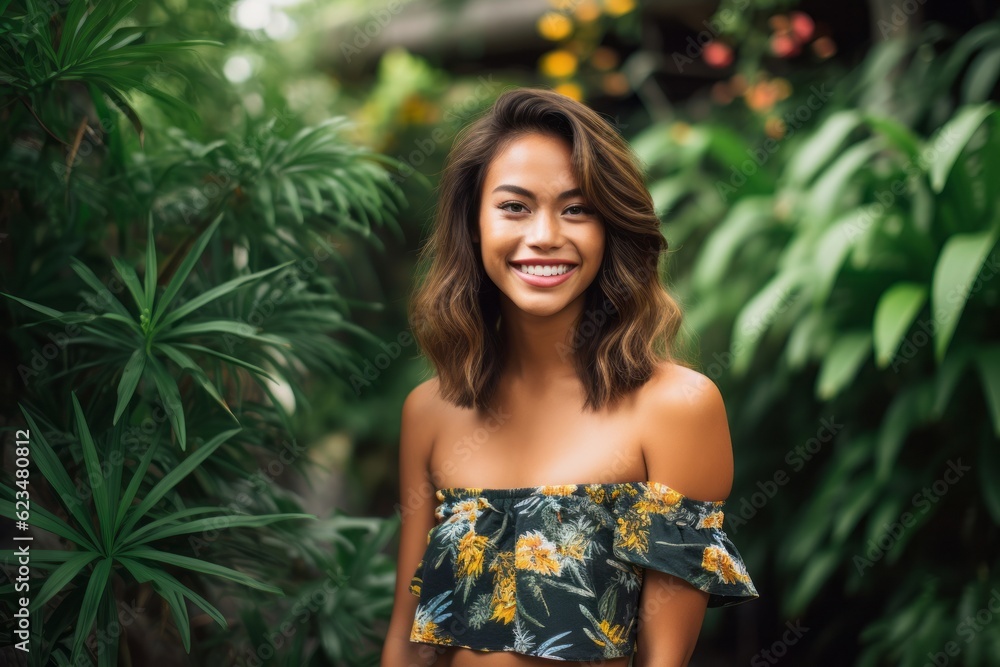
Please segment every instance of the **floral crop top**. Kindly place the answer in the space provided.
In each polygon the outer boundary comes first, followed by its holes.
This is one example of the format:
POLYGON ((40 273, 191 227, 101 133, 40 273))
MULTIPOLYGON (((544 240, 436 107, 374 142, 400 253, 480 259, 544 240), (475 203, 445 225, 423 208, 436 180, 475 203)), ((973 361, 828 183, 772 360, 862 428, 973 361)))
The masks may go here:
POLYGON ((600 484, 554 485, 505 489, 449 488, 436 491, 438 523, 428 532, 428 547, 410 583, 410 592, 419 598, 409 639, 414 642, 464 647, 484 651, 507 651, 556 660, 587 661, 628 656, 635 652, 639 595, 644 567, 672 574, 709 593, 708 607, 729 606, 759 597, 739 553, 723 531, 723 502, 691 500, 661 483, 651 481, 600 484))

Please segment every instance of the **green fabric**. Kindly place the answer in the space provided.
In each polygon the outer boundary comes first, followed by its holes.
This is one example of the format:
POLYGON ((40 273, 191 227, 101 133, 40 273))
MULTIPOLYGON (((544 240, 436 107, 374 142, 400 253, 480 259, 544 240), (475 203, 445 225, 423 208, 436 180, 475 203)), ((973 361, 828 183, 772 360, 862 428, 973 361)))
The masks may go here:
POLYGON ((428 547, 410 583, 410 590, 419 600, 409 640, 416 642, 466 647, 483 651, 512 651, 545 659, 585 661, 627 656, 635 652, 639 595, 644 567, 672 574, 709 593, 709 607, 736 605, 759 597, 737 550, 722 529, 724 501, 698 501, 686 497, 663 484, 651 481, 600 484, 556 485, 507 489, 453 488, 438 490, 437 524, 427 533, 428 547))

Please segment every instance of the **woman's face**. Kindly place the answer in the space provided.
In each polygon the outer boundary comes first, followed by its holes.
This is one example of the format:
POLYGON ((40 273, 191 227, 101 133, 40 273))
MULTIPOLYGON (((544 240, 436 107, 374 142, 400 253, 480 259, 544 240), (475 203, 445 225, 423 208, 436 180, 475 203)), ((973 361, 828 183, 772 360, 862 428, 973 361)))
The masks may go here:
POLYGON ((584 292, 598 274, 604 251, 605 237, 604 225, 581 192, 572 168, 570 144, 565 139, 532 132, 515 139, 493 159, 486 171, 479 214, 479 240, 486 274, 518 309, 534 315, 546 316, 558 313, 578 300, 582 310, 584 292))

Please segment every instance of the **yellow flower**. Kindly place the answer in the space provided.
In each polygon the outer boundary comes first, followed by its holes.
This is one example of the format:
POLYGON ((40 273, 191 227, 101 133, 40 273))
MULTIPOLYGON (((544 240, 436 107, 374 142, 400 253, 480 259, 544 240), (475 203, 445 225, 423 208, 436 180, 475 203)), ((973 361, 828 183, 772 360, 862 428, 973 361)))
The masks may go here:
POLYGON ((584 22, 592 21, 598 18, 601 13, 600 8, 597 3, 592 0, 577 0, 576 9, 575 7, 574 13, 579 21, 584 22))
POLYGON ((480 510, 489 505, 485 498, 470 498, 457 503, 452 507, 453 516, 448 520, 451 522, 465 521, 474 522, 480 514, 480 510))
POLYGON ((582 101, 583 97, 583 93, 581 88, 577 83, 567 82, 554 87, 554 91, 577 101, 582 101))
POLYGON ((578 560, 583 560, 584 556, 584 545, 578 541, 567 544, 561 544, 557 546, 557 551, 560 556, 564 558, 572 558, 578 560))
MULTIPOLYGON (((625 627, 617 624, 613 625, 607 620, 602 620, 599 625, 601 632, 610 639, 614 646, 619 646, 623 644, 626 638, 626 634, 625 627)), ((600 646, 605 646, 607 642, 593 637, 593 641, 600 646)))
POLYGON ((716 511, 706 516, 698 523, 697 528, 723 528, 724 513, 721 511, 716 511))
POLYGON ((412 628, 410 636, 411 640, 442 644, 449 644, 453 642, 450 637, 440 636, 438 633, 438 626, 434 621, 416 619, 412 628))
POLYGON ((552 78, 563 78, 571 76, 576 70, 577 66, 577 60, 576 56, 566 50, 560 49, 549 52, 542 57, 540 65, 543 73, 552 78))
POLYGON ((489 570, 494 573, 494 586, 491 601, 492 613, 490 619, 500 621, 507 625, 514 620, 516 608, 516 578, 514 568, 514 553, 507 551, 499 553, 491 563, 489 570))
POLYGON ((420 597, 421 591, 422 579, 414 577, 411 581, 409 588, 410 593, 414 595, 420 597))
POLYGON ((683 496, 679 493, 662 484, 655 482, 650 482, 647 486, 646 492, 643 498, 635 503, 635 510, 640 513, 649 513, 666 514, 671 512, 674 506, 678 504, 683 496))
POLYGON ((547 12, 537 21, 537 28, 540 34, 545 38, 551 41, 558 41, 569 35, 572 30, 572 22, 566 15, 556 12, 547 12))
POLYGON ((571 495, 577 489, 577 485, 547 485, 537 488, 544 495, 571 495))
POLYGON ((749 576, 739 567, 728 553, 724 549, 714 546, 709 546, 704 549, 703 556, 702 568, 710 572, 715 572, 724 583, 749 582, 749 576))
POLYGON ((604 6, 607 13, 612 16, 620 16, 632 11, 635 7, 634 0, 604 0, 604 6))
POLYGON ((478 577, 482 572, 486 544, 488 540, 486 535, 478 535, 473 529, 466 532, 464 536, 459 540, 458 548, 457 569, 456 575, 459 580, 468 577, 478 577))
POLYGON ((605 499, 605 490, 603 486, 599 484, 593 484, 585 487, 585 491, 593 502, 601 505, 605 499))
POLYGON ((558 575, 561 570, 561 564, 555 557, 556 548, 554 544, 545 538, 543 534, 538 531, 531 531, 518 537, 515 549, 516 554, 515 565, 518 569, 530 570, 542 574, 551 574, 558 575))
POLYGON ((617 527, 618 541, 621 548, 642 553, 646 553, 648 546, 647 531, 643 530, 644 525, 648 525, 649 521, 648 516, 637 514, 631 514, 628 518, 622 517, 618 517, 617 522, 617 527))

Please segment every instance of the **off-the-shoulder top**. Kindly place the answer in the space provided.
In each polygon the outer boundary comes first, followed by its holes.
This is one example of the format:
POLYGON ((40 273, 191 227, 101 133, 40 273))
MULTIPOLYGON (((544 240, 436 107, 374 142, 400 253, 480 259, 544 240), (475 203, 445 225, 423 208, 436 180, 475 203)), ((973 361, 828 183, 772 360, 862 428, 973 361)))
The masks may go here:
POLYGON ((628 656, 635 652, 639 595, 644 567, 669 573, 709 593, 708 607, 735 605, 759 597, 740 555, 723 530, 723 501, 699 501, 687 497, 656 481, 526 487, 505 489, 449 488, 436 491, 438 523, 428 533, 426 551, 412 578, 409 592, 419 597, 409 641, 492 651, 507 651, 556 660, 586 661, 628 656))

